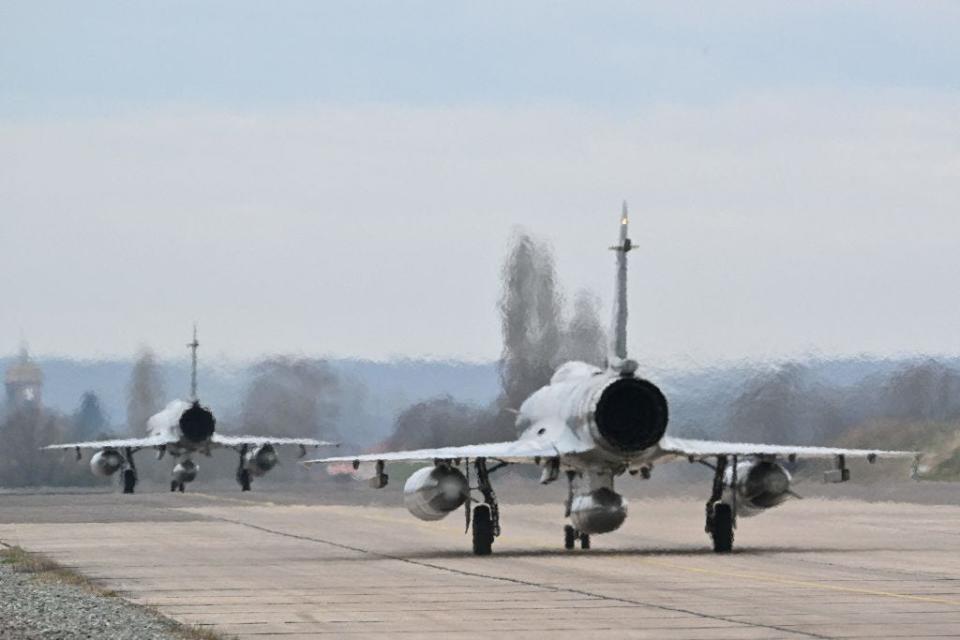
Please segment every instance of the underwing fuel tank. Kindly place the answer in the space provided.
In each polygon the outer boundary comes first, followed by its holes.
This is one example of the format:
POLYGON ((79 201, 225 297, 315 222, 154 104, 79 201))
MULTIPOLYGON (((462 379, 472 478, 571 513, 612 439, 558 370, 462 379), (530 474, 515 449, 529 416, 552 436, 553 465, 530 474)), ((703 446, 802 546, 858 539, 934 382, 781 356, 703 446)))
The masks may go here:
POLYGON ((96 453, 91 457, 90 464, 91 472, 98 476, 105 477, 110 476, 120 469, 124 462, 124 459, 118 451, 111 449, 104 449, 96 453))
POLYGON ((432 467, 425 467, 418 470, 409 477, 404 486, 404 504, 411 514, 421 520, 432 521, 441 519, 464 504, 469 494, 468 482, 463 473, 453 467, 441 465, 432 467))
POLYGON ((173 480, 180 483, 188 483, 193 481, 197 477, 198 469, 198 465, 190 459, 185 459, 173 467, 172 476, 173 480))
MULTIPOLYGON (((740 463, 737 467, 736 503, 738 515, 749 516, 781 504, 793 494, 790 489, 792 477, 782 465, 771 461, 753 460, 740 463)), ((730 504, 734 501, 729 486, 732 481, 732 469, 728 469, 725 475, 728 486, 724 496, 724 502, 730 504)))
POLYGON ((574 496, 570 504, 570 519, 575 528, 583 533, 592 534, 608 533, 615 530, 621 526, 627 517, 627 501, 610 488, 603 487, 588 493, 574 496))
POLYGON ((278 456, 274 447, 270 443, 256 447, 244 454, 244 459, 243 464, 245 469, 254 476, 258 477, 262 476, 275 467, 278 461, 278 456))

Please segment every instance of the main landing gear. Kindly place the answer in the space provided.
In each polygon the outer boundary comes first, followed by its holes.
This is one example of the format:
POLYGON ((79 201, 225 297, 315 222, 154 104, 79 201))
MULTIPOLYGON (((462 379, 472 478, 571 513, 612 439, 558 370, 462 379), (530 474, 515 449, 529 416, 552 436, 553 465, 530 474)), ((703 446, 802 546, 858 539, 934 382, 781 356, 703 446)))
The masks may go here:
POLYGON ((475 555, 484 556, 492 554, 492 546, 495 537, 494 532, 490 506, 486 504, 482 504, 473 509, 472 518, 472 539, 473 551, 475 555))
POLYGON ((248 469, 246 469, 244 464, 246 454, 248 450, 248 445, 244 444, 239 450, 239 465, 236 474, 237 483, 240 484, 242 492, 246 492, 251 490, 252 475, 248 469))
POLYGON ((185 482, 179 482, 174 480, 171 481, 170 492, 174 492, 178 491, 182 493, 185 491, 185 482))
POLYGON ((137 473, 133 457, 134 450, 129 447, 125 449, 125 456, 126 466, 123 470, 121 476, 121 480, 124 494, 133 494, 138 480, 137 473))
MULTIPOLYGON (((727 553, 732 551, 736 524, 736 510, 733 506, 722 501, 726 469, 728 465, 727 456, 718 456, 711 495, 706 505, 706 521, 705 530, 712 538, 714 551, 718 553, 727 553)), ((736 490, 736 456, 732 465, 733 475, 733 494, 735 500, 736 490)))
POLYGON ((496 496, 490 483, 489 474, 507 463, 502 463, 488 471, 485 458, 477 458, 474 463, 478 478, 478 484, 477 488, 483 496, 484 503, 472 508, 472 519, 470 515, 470 498, 466 503, 469 524, 472 528, 472 544, 474 554, 480 556, 491 555, 494 539, 500 535, 499 510, 496 496))

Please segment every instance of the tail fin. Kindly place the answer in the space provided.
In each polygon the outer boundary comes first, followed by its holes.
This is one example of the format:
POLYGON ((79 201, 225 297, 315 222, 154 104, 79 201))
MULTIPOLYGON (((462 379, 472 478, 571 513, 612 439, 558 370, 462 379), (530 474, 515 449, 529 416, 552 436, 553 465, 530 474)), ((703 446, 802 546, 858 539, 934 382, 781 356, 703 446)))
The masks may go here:
POLYGON ((197 324, 194 322, 193 334, 193 338, 192 342, 185 345, 190 348, 192 353, 191 380, 191 384, 190 401, 195 403, 198 399, 197 392, 197 351, 199 344, 197 337, 197 324))
POLYGON ((612 332, 608 365, 613 368, 619 368, 627 358, 627 344, 626 339, 628 311, 627 306, 627 253, 634 248, 628 236, 628 215, 627 204, 624 200, 620 222, 619 244, 609 248, 617 253, 617 269, 612 332))

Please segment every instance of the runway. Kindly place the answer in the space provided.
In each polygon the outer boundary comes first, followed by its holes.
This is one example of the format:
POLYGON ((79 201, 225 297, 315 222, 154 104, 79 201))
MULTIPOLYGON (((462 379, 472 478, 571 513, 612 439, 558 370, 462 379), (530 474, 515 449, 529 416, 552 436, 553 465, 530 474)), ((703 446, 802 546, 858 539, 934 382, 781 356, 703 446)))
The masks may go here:
POLYGON ((203 493, 0 495, 0 541, 47 554, 135 602, 154 606, 164 615, 241 638, 376 637, 489 638, 508 633, 555 638, 613 637, 683 639, 960 637, 960 506, 816 499, 796 500, 759 517, 740 520, 734 554, 715 556, 703 531, 703 503, 674 497, 631 499, 630 516, 621 531, 595 538, 592 550, 562 550, 562 504, 523 504, 503 499, 503 531, 490 558, 472 557, 461 511, 435 524, 417 521, 401 507, 319 503, 309 491, 275 491, 265 494, 203 493))

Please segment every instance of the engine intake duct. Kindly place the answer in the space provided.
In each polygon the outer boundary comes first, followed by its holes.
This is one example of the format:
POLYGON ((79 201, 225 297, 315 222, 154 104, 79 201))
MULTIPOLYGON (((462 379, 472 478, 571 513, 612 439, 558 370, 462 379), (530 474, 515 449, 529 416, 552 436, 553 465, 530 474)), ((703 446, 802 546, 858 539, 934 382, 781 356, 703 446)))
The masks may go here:
POLYGON ((622 451, 640 451, 655 445, 662 437, 665 432, 668 421, 668 408, 666 398, 657 386, 647 380, 631 377, 625 377, 615 381, 604 389, 597 404, 595 415, 595 423, 600 436, 604 442, 615 449, 622 451))
POLYGON ((214 434, 216 421, 212 413, 209 409, 202 407, 198 402, 194 402, 192 406, 185 411, 181 416, 179 423, 182 434, 188 439, 193 442, 202 442, 210 438, 214 434))

